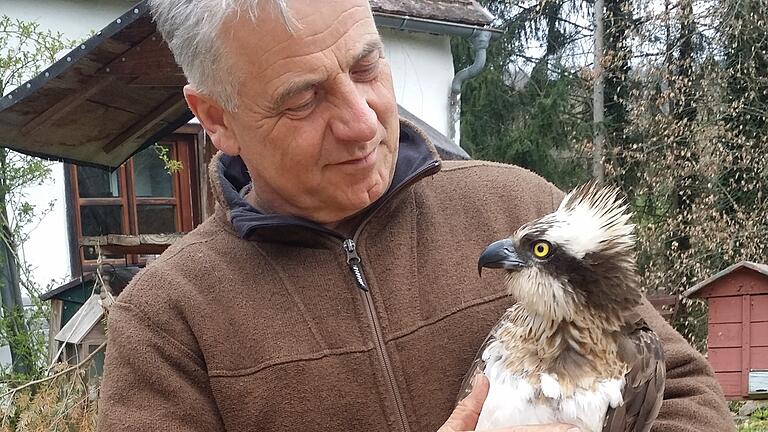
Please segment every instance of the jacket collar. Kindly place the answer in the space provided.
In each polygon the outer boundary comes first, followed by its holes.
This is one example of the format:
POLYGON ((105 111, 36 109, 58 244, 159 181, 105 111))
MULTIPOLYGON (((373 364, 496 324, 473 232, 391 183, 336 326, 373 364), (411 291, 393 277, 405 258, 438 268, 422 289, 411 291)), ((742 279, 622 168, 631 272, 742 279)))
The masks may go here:
MULTIPOLYGON (((209 167, 211 182, 218 206, 226 212, 229 222, 237 235, 244 239, 282 243, 312 247, 319 247, 325 243, 322 238, 333 237, 342 240, 346 237, 342 234, 306 219, 298 217, 278 214, 265 214, 252 206, 244 199, 244 194, 251 182, 250 176, 242 159, 238 156, 229 156, 219 152, 214 156, 209 167)), ((425 177, 435 174, 440 168, 440 161, 434 146, 423 132, 407 120, 401 119, 399 148, 394 177, 388 190, 381 198, 364 210, 363 220, 369 217, 406 187, 425 177)))

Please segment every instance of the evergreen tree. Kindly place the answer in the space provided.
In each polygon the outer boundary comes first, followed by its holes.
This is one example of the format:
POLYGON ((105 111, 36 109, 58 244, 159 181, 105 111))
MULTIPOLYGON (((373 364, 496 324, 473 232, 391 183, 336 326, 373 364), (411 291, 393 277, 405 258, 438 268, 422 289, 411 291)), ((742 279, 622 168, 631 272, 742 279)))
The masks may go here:
MULTIPOLYGON (((466 83, 462 92, 461 143, 474 158, 492 160, 515 164, 530 169, 565 189, 586 179, 585 159, 589 156, 582 155, 582 144, 589 139, 591 128, 585 120, 590 114, 589 94, 584 82, 574 73, 563 66, 560 57, 569 40, 562 28, 563 1, 550 1, 525 9, 514 10, 506 0, 483 0, 483 4, 498 17, 496 26, 505 32, 490 44, 487 64, 483 73, 466 83), (528 57, 527 48, 534 39, 540 41, 545 50, 541 57, 532 59, 528 57), (533 64, 528 73, 517 64, 522 59, 533 64)), ((453 42, 454 59, 457 70, 471 63, 473 59, 467 41, 456 38, 453 42)))

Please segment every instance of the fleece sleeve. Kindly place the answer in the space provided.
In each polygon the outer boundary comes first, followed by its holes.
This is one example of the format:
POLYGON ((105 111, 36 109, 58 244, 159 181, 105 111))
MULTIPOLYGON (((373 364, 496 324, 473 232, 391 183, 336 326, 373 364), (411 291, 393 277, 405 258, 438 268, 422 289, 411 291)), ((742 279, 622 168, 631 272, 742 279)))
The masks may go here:
POLYGON ((659 415, 651 432, 721 432, 736 431, 735 426, 721 390, 706 359, 699 353, 676 331, 667 323, 648 301, 645 301, 639 310, 648 324, 661 338, 665 354, 666 376, 664 399, 659 415))
POLYGON ((108 342, 105 363, 105 373, 101 387, 97 425, 97 432, 154 432, 158 431, 179 432, 208 432, 225 431, 212 394, 204 362, 200 357, 154 325, 145 314, 134 306, 118 301, 111 307, 108 322, 108 342))

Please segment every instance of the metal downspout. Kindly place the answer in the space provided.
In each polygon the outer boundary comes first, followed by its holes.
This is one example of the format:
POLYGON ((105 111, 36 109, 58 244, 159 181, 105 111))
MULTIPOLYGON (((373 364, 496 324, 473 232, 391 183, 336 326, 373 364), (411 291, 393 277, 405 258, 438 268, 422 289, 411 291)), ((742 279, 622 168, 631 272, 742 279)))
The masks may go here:
POLYGON ((449 138, 458 145, 460 142, 460 125, 461 103, 461 90, 464 82, 478 75, 485 67, 487 55, 487 50, 492 36, 492 32, 485 30, 478 30, 472 37, 472 48, 475 58, 473 64, 457 73, 453 79, 450 97, 449 118, 449 138))

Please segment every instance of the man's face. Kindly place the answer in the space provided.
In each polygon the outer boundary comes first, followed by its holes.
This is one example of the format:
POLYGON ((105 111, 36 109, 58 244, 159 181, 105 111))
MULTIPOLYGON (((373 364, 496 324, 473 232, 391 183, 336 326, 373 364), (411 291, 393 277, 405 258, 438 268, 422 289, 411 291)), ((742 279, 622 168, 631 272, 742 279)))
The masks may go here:
POLYGON ((301 216, 330 226, 360 211, 383 195, 389 186, 393 175, 398 146, 399 124, 390 68, 383 56, 382 45, 366 0, 340 0, 319 2, 315 0, 290 1, 291 14, 299 24, 292 34, 285 28, 271 7, 263 7, 255 23, 246 15, 225 26, 220 34, 234 71, 239 74, 238 111, 233 113, 223 112, 223 122, 229 133, 230 146, 218 146, 228 153, 241 155, 251 175, 258 206, 265 211, 301 216))

